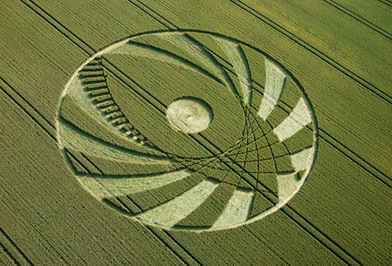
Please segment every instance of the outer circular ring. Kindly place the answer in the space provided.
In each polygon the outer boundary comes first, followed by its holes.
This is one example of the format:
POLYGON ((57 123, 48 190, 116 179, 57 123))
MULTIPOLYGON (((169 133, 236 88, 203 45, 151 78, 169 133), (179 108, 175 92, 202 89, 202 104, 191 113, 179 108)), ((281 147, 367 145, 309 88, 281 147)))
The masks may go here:
MULTIPOLYGON (((60 124, 60 114, 64 99, 67 93, 72 80, 76 78, 80 70, 96 57, 101 56, 116 47, 124 44, 129 40, 152 34, 195 33, 206 34, 224 39, 229 41, 233 41, 254 50, 264 56, 264 57, 280 67, 288 77, 290 77, 300 91, 307 107, 310 111, 313 128, 313 144, 314 152, 311 165, 303 175, 301 179, 301 183, 297 190, 293 193, 293 197, 296 194, 306 181, 313 167, 316 160, 318 147, 318 130, 317 121, 313 107, 303 87, 290 71, 276 60, 260 49, 242 41, 216 33, 204 31, 192 30, 184 30, 168 31, 152 31, 135 34, 127 37, 98 51, 81 64, 79 68, 75 71, 65 86, 65 88, 61 95, 57 110, 56 127, 58 145, 63 154, 64 158, 68 158, 65 155, 64 146, 62 142, 60 124)), ((210 231, 221 230, 238 227, 239 226, 252 223, 261 219, 283 207, 292 197, 292 196, 285 201, 280 202, 260 215, 248 220, 241 224, 236 224, 228 227, 220 228, 197 230, 192 231, 210 231)), ((167 227, 147 222, 143 220, 142 223, 164 229, 168 229, 167 227)), ((185 230, 183 229, 179 229, 171 228, 171 230, 185 230)), ((132 220, 138 220, 137 218, 132 220)))

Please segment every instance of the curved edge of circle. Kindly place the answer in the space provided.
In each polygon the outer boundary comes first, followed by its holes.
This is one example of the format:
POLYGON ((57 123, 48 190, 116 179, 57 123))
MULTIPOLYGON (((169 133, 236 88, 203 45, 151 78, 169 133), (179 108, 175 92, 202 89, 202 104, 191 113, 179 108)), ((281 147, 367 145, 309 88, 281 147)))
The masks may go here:
MULTIPOLYGON (((157 227, 165 230, 182 231, 189 231, 198 233, 212 231, 216 231, 232 229, 258 221, 275 212, 287 204, 302 187, 307 180, 317 158, 318 148, 318 138, 319 134, 318 129, 318 124, 314 108, 313 107, 306 92, 301 84, 291 72, 280 63, 265 52, 254 46, 245 42, 213 32, 196 30, 169 30, 148 31, 129 36, 121 40, 107 46, 93 54, 78 67, 67 82, 62 92, 56 109, 57 111, 55 120, 55 124, 57 144, 65 159, 66 157, 64 147, 61 137, 61 130, 60 121, 61 109, 64 99, 68 92, 71 83, 77 76, 80 70, 82 69, 95 58, 109 52, 126 43, 130 40, 150 34, 167 34, 190 33, 208 34, 226 40, 233 41, 246 46, 256 51, 261 54, 267 59, 278 65, 280 69, 284 71, 295 83, 297 87, 301 92, 310 114, 313 126, 313 149, 314 149, 311 163, 302 176, 297 187, 290 196, 279 202, 269 209, 257 216, 250 219, 245 222, 224 227, 208 228, 204 229, 182 228, 165 227, 165 226, 143 220, 133 218, 132 220, 145 225, 157 227)), ((75 179, 82 185, 78 178, 75 179)), ((110 206, 105 206, 114 211, 110 206)), ((121 214, 126 216, 126 214, 121 214)))

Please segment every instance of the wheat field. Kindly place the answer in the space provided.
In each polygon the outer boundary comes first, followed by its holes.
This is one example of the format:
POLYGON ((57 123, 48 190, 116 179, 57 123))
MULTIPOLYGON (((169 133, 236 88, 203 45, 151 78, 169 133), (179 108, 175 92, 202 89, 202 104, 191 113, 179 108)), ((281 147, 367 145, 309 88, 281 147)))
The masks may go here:
POLYGON ((392 15, 392 2, 387 0, 254 1, 250 0, 178 1, 101 0, 74 1, 9 0, 0 4, 0 265, 392 265, 392 122, 392 15))

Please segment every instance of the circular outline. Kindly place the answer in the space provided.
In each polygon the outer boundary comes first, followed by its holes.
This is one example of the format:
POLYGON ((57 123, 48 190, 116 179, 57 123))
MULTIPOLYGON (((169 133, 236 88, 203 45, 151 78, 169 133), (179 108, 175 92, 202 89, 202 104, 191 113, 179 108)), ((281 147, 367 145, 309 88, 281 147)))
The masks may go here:
MULTIPOLYGON (((306 105, 311 112, 310 113, 313 126, 313 157, 310 165, 301 178, 300 184, 293 193, 292 196, 276 204, 272 207, 257 216, 250 219, 240 224, 236 224, 221 228, 194 229, 178 228, 169 228, 162 225, 149 222, 142 220, 137 217, 132 217, 126 214, 121 213, 121 214, 130 218, 135 221, 147 226, 153 226, 163 230, 182 231, 202 232, 226 230, 246 225, 258 221, 275 212, 288 203, 298 192, 303 186, 307 180, 312 170, 317 159, 318 147, 318 138, 319 134, 318 129, 318 124, 314 109, 306 92, 301 84, 293 74, 288 69, 275 59, 262 50, 254 46, 243 41, 214 32, 191 29, 180 29, 178 30, 166 30, 148 31, 128 36, 104 47, 88 57, 75 71, 68 80, 61 95, 57 108, 55 125, 57 144, 66 162, 67 160, 65 154, 64 147, 61 140, 60 119, 61 108, 72 81, 78 74, 81 69, 96 57, 104 54, 114 48, 114 46, 119 46, 124 44, 129 40, 147 35, 160 33, 164 34, 193 33, 198 33, 218 37, 233 42, 244 45, 263 55, 267 59, 271 61, 287 74, 293 81, 302 94, 302 96, 306 105)), ((83 188, 78 178, 70 169, 80 185, 83 188)), ((96 197, 87 191, 89 195, 90 195, 97 199, 96 197)), ((110 209, 114 211, 112 207, 106 206, 110 209)))
POLYGON ((209 126, 213 123, 214 117, 214 113, 211 107, 207 102, 200 98, 191 96, 183 96, 185 97, 180 97, 175 99, 167 106, 166 111, 166 117, 170 125, 175 131, 184 133, 185 134, 193 134, 201 132, 208 129, 209 126), (195 103, 202 107, 207 113, 209 121, 208 125, 206 125, 206 127, 201 130, 189 132, 185 132, 179 129, 175 129, 171 122, 168 118, 168 112, 170 107, 174 104, 184 100, 193 102, 195 103))

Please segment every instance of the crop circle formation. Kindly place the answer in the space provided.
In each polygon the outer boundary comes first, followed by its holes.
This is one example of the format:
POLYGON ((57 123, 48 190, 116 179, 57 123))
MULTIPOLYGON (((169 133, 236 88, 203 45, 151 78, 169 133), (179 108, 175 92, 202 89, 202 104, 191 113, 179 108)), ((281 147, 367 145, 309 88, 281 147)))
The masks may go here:
POLYGON ((70 78, 60 99, 57 121, 58 142, 65 159, 81 185, 96 198, 119 212, 143 223, 171 230, 191 230, 198 231, 227 229, 260 220, 285 205, 301 188, 313 167, 317 149, 317 124, 312 107, 301 85, 286 68, 261 50, 238 40, 212 33, 184 31, 172 31, 141 34, 119 41, 96 53, 82 64, 70 78))
POLYGON ((167 120, 174 130, 179 131, 186 133, 197 133, 202 131, 208 128, 212 121, 213 113, 209 105, 200 99, 194 98, 183 98, 176 100, 168 106, 166 113, 167 120))

